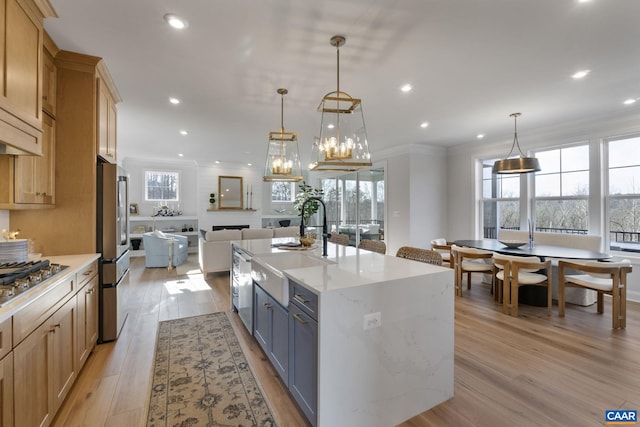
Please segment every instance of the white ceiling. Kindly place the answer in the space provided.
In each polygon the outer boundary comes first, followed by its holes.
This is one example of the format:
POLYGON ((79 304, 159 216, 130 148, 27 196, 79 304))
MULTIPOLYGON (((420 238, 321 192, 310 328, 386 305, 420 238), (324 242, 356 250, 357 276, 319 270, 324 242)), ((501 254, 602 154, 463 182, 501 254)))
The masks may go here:
POLYGON ((288 88, 284 106, 284 129, 297 132, 304 165, 309 157, 312 138, 319 133, 320 115, 316 109, 323 95, 336 89, 336 51, 328 41, 335 33, 346 36, 346 45, 340 49, 340 89, 362 100, 371 152, 385 148, 411 143, 447 146, 468 143, 489 143, 512 138, 513 126, 510 112, 523 112, 518 124, 520 141, 525 139, 527 130, 552 126, 570 121, 639 111, 640 102, 627 107, 621 103, 628 98, 640 98, 640 0, 593 0, 581 4, 576 0, 72 0, 51 0, 60 18, 47 19, 44 26, 60 48, 103 57, 121 94, 118 125, 119 157, 176 160, 181 152, 184 160, 207 166, 218 160, 230 166, 252 162, 257 169, 263 168, 269 132, 280 129, 280 99, 276 88, 288 88), (189 27, 179 32, 169 27, 162 18, 171 12, 187 19, 189 27), (573 80, 570 75, 584 68, 592 72, 582 80, 573 80), (407 82, 415 89, 405 94, 398 89, 407 82), (171 95, 184 101, 176 107, 167 101, 171 95), (483 142, 475 139, 479 132, 487 135, 483 142), (425 120, 431 124, 425 130, 419 126, 425 120), (182 128, 190 133, 185 137, 178 133, 182 128))

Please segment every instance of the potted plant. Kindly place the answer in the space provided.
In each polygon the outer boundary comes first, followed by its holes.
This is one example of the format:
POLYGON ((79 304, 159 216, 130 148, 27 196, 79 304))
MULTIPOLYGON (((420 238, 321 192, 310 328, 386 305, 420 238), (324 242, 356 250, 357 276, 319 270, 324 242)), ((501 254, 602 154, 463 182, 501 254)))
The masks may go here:
POLYGON ((304 219, 306 224, 309 218, 317 212, 320 205, 318 201, 312 200, 304 206, 304 213, 302 210, 302 206, 306 200, 312 197, 323 197, 323 189, 314 188, 303 181, 298 185, 300 190, 296 195, 294 203, 294 207, 299 215, 304 219))
POLYGON ((209 197, 210 207, 212 209, 216 208, 215 207, 216 200, 215 195, 215 193, 210 193, 209 197))

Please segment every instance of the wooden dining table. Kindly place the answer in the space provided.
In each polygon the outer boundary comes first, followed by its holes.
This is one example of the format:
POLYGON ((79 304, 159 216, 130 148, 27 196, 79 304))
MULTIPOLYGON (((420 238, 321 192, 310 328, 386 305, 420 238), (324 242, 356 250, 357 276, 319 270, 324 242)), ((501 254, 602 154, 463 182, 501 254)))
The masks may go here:
POLYGON ((516 248, 507 247, 496 239, 484 239, 480 240, 458 240, 454 241, 454 245, 475 248, 509 255, 524 256, 536 256, 542 258, 558 258, 580 260, 605 260, 611 258, 610 254, 584 249, 560 246, 544 245, 538 245, 534 243, 533 248, 530 248, 528 243, 516 248))

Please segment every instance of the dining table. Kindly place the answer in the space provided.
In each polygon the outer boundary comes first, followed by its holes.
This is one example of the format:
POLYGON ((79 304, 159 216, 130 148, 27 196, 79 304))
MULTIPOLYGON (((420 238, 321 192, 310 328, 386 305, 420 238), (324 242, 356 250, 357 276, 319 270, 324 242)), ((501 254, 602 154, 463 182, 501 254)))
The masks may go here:
MULTIPOLYGON (((458 246, 474 248, 508 255, 525 256, 536 256, 542 259, 550 258, 580 260, 592 260, 605 261, 613 256, 609 254, 580 248, 549 245, 539 245, 534 243, 531 248, 528 242, 518 247, 509 247, 502 243, 496 239, 481 239, 479 240, 457 240, 453 243, 458 246)), ((524 285, 519 294, 519 303, 524 304, 543 307, 547 306, 545 291, 542 287, 524 285)))
POLYGON ((457 240, 453 243, 458 246, 468 247, 490 251, 508 255, 525 256, 536 256, 544 259, 549 258, 557 258, 579 260, 606 260, 612 257, 610 254, 585 249, 561 246, 549 245, 539 245, 534 243, 533 247, 530 247, 528 243, 516 248, 507 246, 496 239, 481 239, 479 240, 457 240))

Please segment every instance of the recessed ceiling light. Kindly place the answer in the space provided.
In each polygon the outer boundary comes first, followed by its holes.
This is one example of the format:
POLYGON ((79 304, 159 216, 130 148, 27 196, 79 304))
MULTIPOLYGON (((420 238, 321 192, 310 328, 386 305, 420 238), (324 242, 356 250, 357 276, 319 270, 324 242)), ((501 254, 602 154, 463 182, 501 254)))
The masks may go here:
POLYGON ((164 17, 165 21, 172 27, 176 29, 182 29, 186 28, 188 24, 187 21, 173 14, 165 14, 164 17))
POLYGON ((248 166, 252 166, 252 163, 247 163, 248 166))
POLYGON ((477 139, 483 139, 485 136, 485 134, 480 133, 478 134, 477 135, 477 139))
POLYGON ((184 136, 188 135, 188 131, 184 130, 180 130, 179 133, 184 136))
POLYGON ((215 163, 216 164, 220 164, 220 161, 216 160, 215 163))
POLYGON ((178 154, 179 157, 183 157, 184 155, 181 153, 178 154))
POLYGON ((328 129, 332 129, 334 128, 334 124, 328 124, 327 127, 328 129))
POLYGON ((575 73, 571 76, 574 79, 581 79, 588 75, 590 72, 590 70, 586 69, 588 70, 581 70, 575 73))
POLYGON ((412 85, 410 84, 406 84, 402 86, 401 89, 402 92, 408 92, 412 90, 412 85))
POLYGON ((628 98, 630 99, 626 99, 623 103, 625 104, 623 105, 629 105, 633 104, 638 100, 636 99, 628 98))
POLYGON ((170 103, 176 105, 181 103, 181 102, 178 98, 172 97, 170 97, 169 100, 170 103))
POLYGON ((591 1, 592 0, 578 0, 578 3, 587 3, 591 1))
POLYGON ((429 124, 428 122, 424 122, 420 124, 420 127, 422 128, 426 128, 430 125, 429 124))

